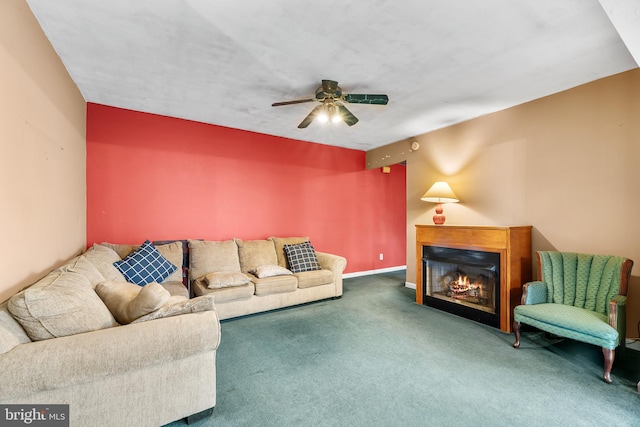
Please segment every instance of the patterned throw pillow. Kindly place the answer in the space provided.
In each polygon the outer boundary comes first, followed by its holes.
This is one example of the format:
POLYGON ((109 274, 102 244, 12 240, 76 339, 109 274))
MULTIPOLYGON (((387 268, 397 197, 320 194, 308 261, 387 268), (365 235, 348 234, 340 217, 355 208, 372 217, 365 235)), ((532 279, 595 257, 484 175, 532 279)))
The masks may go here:
POLYGON ((248 272, 259 278, 264 278, 282 275, 289 275, 293 274, 291 271, 283 267, 276 265, 266 264, 268 265, 261 265, 252 270, 248 272))
POLYGON ((135 320, 130 323, 138 323, 163 318, 186 314, 208 311, 215 311, 214 297, 211 295, 205 295, 182 301, 171 304, 166 304, 158 309, 150 313, 135 320))
POLYGON ((177 267, 164 258, 153 244, 147 239, 139 248, 130 254, 124 259, 113 263, 116 268, 123 274, 128 282, 143 286, 152 282, 161 282, 177 269, 177 267))
POLYGON ((204 281, 206 282, 208 289, 216 289, 230 287, 241 286, 245 285, 250 282, 250 278, 244 274, 239 272, 212 272, 214 273, 209 273, 204 276, 204 281))
POLYGON ((319 263, 313 246, 312 246, 309 241, 299 244, 284 244, 285 255, 286 254, 290 269, 294 273, 298 273, 308 271, 320 270, 321 268, 319 263))

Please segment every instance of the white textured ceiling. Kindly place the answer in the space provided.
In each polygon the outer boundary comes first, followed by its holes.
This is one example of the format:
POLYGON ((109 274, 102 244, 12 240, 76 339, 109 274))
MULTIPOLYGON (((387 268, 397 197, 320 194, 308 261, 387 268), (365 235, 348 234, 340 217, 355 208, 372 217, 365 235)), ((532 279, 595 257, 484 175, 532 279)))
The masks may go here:
POLYGON ((303 0, 108 0, 26 0, 87 102, 91 102, 336 146, 367 150, 515 105, 636 67, 640 59, 639 0, 340 0, 309 1, 303 0), (271 107, 273 102, 312 97, 322 79, 337 80, 345 93, 384 93, 390 97, 388 106, 345 104, 361 121, 353 126, 312 124, 304 130, 296 127, 316 103, 271 107))

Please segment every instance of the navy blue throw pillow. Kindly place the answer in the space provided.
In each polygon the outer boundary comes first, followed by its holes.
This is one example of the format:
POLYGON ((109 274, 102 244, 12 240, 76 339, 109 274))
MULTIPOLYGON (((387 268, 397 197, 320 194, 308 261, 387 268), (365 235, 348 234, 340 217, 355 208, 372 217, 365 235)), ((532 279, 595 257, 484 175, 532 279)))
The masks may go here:
POLYGON ((155 282, 159 283, 165 279, 178 268, 163 257, 154 245, 147 239, 139 248, 120 261, 114 262, 114 266, 124 275, 128 282, 143 286, 149 283, 155 282))

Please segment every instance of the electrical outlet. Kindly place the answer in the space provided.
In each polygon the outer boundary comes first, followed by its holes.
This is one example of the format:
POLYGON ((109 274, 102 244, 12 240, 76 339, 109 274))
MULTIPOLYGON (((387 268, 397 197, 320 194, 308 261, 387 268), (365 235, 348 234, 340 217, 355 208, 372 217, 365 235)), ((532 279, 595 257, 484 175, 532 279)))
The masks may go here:
POLYGON ((384 259, 384 257, 383 253, 380 253, 379 255, 379 259, 382 260, 384 259))

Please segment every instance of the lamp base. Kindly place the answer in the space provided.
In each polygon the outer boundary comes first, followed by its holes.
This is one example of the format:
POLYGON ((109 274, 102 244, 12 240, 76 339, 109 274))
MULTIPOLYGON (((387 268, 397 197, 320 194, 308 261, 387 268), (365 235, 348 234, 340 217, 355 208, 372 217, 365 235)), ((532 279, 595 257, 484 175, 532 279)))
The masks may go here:
POLYGON ((446 219, 445 215, 443 215, 443 211, 442 204, 438 203, 435 210, 436 214, 433 216, 433 220, 434 224, 439 225, 440 225, 444 224, 446 219))

